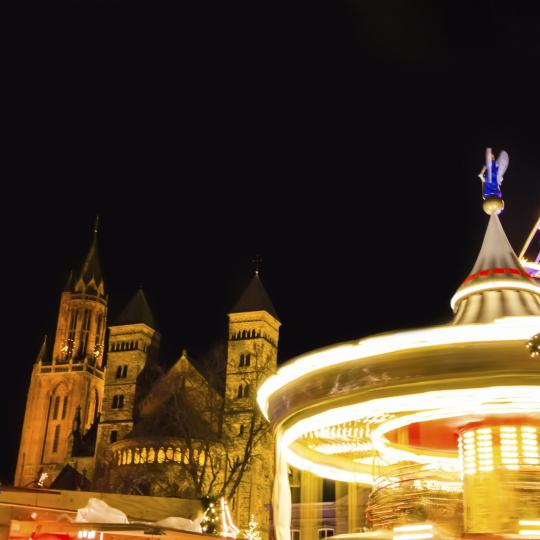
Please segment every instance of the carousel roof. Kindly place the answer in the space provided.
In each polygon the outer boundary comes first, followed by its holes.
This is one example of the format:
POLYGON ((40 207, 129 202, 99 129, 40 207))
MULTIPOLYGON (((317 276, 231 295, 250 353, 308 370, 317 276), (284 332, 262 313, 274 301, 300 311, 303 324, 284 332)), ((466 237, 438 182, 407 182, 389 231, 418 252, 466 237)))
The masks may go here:
POLYGON ((471 272, 456 292, 451 301, 451 305, 455 312, 454 324, 488 323, 500 318, 510 316, 540 316, 540 287, 522 267, 508 240, 497 215, 491 214, 480 252, 471 272))

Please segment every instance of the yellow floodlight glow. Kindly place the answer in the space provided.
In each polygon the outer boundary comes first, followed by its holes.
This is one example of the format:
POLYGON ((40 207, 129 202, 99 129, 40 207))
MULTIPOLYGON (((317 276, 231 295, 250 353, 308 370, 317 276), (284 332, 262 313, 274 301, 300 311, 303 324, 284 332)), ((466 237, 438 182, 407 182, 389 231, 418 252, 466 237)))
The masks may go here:
POLYGON ((540 530, 536 530, 520 529, 519 531, 519 535, 525 536, 529 536, 540 537, 540 530))
MULTIPOLYGON (((286 385, 320 369, 353 361, 357 361, 395 352, 461 343, 498 342, 525 340, 537 332, 540 325, 540 316, 531 316, 527 317, 505 317, 488 324, 479 324, 431 327, 431 328, 386 334, 335 346, 303 355, 281 367, 276 374, 269 377, 259 388, 257 398, 259 407, 268 420, 268 408, 270 396, 286 385)), ((540 294, 540 286, 535 286, 535 290, 540 294)))
POLYGON ((509 289, 516 290, 522 290, 532 292, 540 295, 540 287, 534 283, 520 280, 513 280, 495 279, 487 281, 472 284, 456 292, 450 302, 451 307, 455 312, 456 305, 463 297, 480 292, 491 290, 509 289))
POLYGON ((526 526, 539 527, 540 529, 540 517, 539 519, 531 520, 520 520, 519 523, 520 526, 526 526))

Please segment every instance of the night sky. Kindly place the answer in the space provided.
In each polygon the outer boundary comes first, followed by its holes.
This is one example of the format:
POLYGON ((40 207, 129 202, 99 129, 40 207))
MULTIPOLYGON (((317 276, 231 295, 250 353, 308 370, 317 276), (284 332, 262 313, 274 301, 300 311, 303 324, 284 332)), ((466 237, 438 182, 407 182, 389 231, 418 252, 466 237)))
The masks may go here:
POLYGON ((506 208, 501 220, 515 249, 519 250, 540 211, 540 135, 538 74, 540 63, 540 12, 526 2, 343 1, 311 2, 111 2, 43 2, 35 6, 20 3, 11 21, 9 60, 4 79, 7 142, 2 197, 4 334, 1 480, 12 481, 30 371, 44 333, 53 337, 60 293, 70 267, 79 262, 89 247, 95 215, 101 216, 100 255, 110 301, 110 321, 142 284, 164 335, 163 363, 170 363, 185 347, 195 358, 225 333, 226 314, 253 274, 252 258, 259 253, 263 259, 261 275, 283 323, 279 352, 280 362, 313 348, 385 331, 446 322, 451 316, 449 299, 474 264, 488 218, 481 210, 480 170, 486 146, 509 151, 510 163, 503 186, 506 208))

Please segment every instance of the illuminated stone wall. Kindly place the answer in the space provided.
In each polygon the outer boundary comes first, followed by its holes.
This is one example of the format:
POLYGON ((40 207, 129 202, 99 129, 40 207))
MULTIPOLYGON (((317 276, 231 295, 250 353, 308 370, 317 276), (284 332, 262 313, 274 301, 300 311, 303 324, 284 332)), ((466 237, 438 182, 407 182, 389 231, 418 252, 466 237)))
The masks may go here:
MULTIPOLYGON (((264 310, 259 312, 229 313, 229 335, 227 355, 226 394, 225 404, 224 427, 237 442, 236 449, 237 455, 241 457, 244 453, 250 434, 251 421, 263 421, 256 403, 256 391, 262 380, 277 370, 277 351, 280 322, 264 310)), ((252 451, 252 462, 242 479, 234 499, 229 505, 233 519, 240 529, 247 529, 250 515, 255 515, 263 538, 267 538, 269 529, 269 511, 274 471, 274 442, 268 427, 265 436, 259 439, 252 451)))
POLYGON ((138 377, 149 359, 157 357, 160 335, 146 324, 139 323, 130 325, 112 326, 110 330, 107 359, 107 364, 102 413, 98 429, 96 450, 98 474, 94 482, 97 488, 107 488, 108 476, 108 462, 111 458, 109 451, 111 444, 124 438, 133 428, 138 377))
POLYGON ((46 485, 51 483, 66 463, 77 468, 77 459, 72 457, 72 432, 74 424, 78 424, 82 435, 92 426, 101 409, 104 390, 104 372, 102 365, 107 309, 107 302, 101 291, 94 294, 88 294, 82 281, 75 292, 63 291, 61 298, 56 334, 51 357, 40 356, 33 368, 27 400, 14 484, 20 486, 28 485, 36 480, 40 470, 48 474, 46 485))

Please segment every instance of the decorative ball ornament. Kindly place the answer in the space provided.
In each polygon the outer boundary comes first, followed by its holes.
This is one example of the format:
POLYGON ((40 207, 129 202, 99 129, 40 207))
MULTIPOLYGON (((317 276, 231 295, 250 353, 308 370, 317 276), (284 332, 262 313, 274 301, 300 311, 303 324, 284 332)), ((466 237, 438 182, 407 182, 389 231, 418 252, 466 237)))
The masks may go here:
POLYGON ((483 201, 483 209, 486 214, 490 215, 495 214, 499 214, 503 211, 504 207, 504 200, 494 197, 490 197, 483 201))
POLYGON ((540 333, 538 333, 530 338, 526 345, 527 348, 532 358, 540 358, 540 333))

